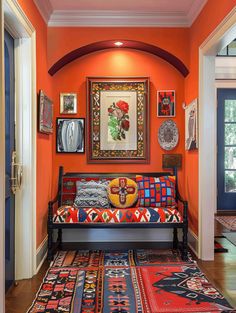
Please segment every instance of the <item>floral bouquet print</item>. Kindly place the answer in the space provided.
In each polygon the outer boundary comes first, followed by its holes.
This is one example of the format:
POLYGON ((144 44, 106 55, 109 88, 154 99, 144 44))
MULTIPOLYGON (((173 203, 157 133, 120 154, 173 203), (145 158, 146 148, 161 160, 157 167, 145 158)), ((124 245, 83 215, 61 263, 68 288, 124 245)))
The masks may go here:
POLYGON ((129 104, 123 100, 119 100, 117 103, 113 102, 113 103, 108 109, 109 119, 108 124, 108 128, 111 136, 113 140, 117 141, 118 140, 120 141, 126 139, 126 132, 129 130, 130 126, 128 111, 129 111, 129 104))

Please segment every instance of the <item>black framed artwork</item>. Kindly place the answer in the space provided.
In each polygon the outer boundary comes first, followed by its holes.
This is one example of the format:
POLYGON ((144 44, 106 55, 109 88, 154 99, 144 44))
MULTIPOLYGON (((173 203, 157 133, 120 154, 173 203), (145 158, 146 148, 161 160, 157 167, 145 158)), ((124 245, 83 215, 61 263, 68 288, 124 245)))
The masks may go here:
POLYGON ((85 130, 85 119, 83 118, 57 118, 56 126, 57 126, 56 150, 57 153, 84 153, 85 151, 84 128, 85 130))

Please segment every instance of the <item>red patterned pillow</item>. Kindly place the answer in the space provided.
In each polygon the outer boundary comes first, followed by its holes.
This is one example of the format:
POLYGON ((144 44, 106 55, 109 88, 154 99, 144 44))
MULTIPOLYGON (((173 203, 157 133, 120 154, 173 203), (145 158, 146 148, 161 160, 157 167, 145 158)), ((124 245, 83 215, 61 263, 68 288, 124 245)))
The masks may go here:
POLYGON ((136 176, 136 181, 138 185, 138 206, 143 207, 171 207, 176 205, 176 180, 175 176, 150 177, 140 176, 136 176))

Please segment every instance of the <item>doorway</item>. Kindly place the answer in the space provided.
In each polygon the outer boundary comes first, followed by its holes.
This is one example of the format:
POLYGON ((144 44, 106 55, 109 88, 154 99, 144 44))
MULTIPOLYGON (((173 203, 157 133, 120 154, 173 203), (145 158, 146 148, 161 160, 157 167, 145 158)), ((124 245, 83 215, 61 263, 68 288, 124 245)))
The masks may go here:
POLYGON ((199 193, 199 231, 198 254, 199 258, 206 260, 214 260, 214 220, 217 209, 217 120, 215 78, 215 60, 217 53, 235 39, 236 35, 236 9, 233 9, 203 43, 199 49, 199 193))
POLYGON ((36 83, 36 36, 34 28, 25 14, 17 2, 10 0, 4 0, 0 6, 0 12, 4 19, 1 19, 0 46, 0 96, 1 100, 0 111, 0 145, 1 149, 0 158, 0 228, 1 232, 0 241, 0 312, 5 313, 5 211, 5 110, 5 91, 4 58, 4 28, 14 39, 15 65, 16 80, 15 81, 15 112, 16 128, 22 131, 16 131, 16 148, 19 154, 18 161, 23 164, 23 176, 21 192, 17 192, 15 196, 15 201, 17 204, 17 209, 15 212, 15 279, 20 279, 32 277, 36 272, 36 143, 37 117, 36 112, 37 108, 36 83))
POLYGON ((227 212, 234 211, 236 215, 236 89, 232 89, 226 88, 222 89, 220 87, 217 91, 217 160, 217 212, 227 212))
POLYGON ((13 154, 15 150, 15 76, 14 53, 14 39, 5 29, 4 34, 4 55, 5 77, 5 291, 6 293, 11 286, 15 278, 15 198, 14 194, 11 189, 12 167, 11 162, 13 154))

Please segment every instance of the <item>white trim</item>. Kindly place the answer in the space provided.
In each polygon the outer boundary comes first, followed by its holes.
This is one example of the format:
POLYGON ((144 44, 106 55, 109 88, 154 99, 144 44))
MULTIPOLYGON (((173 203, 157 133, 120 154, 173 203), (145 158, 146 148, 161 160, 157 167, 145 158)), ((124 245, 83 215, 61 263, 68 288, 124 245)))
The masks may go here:
POLYGON ((190 26, 192 25, 200 13, 207 2, 207 0, 203 0, 201 1, 194 1, 188 13, 187 12, 187 17, 189 25, 190 26))
MULTIPOLYGON (((0 105, 0 145, 1 149, 0 158, 0 312, 5 312, 5 109, 4 105, 0 105)), ((0 48, 0 104, 6 103, 4 98, 5 94, 4 79, 4 36, 3 11, 2 2, 0 2, 0 19, 1 23, 0 42, 1 47, 0 48)))
POLYGON ((75 26, 85 27, 89 26, 94 27, 94 26, 105 27, 152 27, 150 26, 158 27, 162 26, 169 27, 189 27, 188 21, 184 13, 173 13, 171 14, 167 12, 165 13, 156 12, 125 11, 99 10, 54 10, 48 22, 48 26, 54 27, 58 27, 62 26, 66 27, 75 26))
POLYGON ((190 248, 194 253, 197 257, 199 257, 197 249, 198 245, 198 238, 196 234, 190 229, 188 231, 188 245, 190 248))
POLYGON ((16 90, 16 129, 20 131, 16 131, 16 147, 18 154, 18 161, 23 164, 23 180, 21 190, 16 193, 16 201, 17 204, 15 213, 16 217, 15 228, 15 279, 31 278, 36 272, 36 119, 36 41, 34 28, 16 0, 5 0, 4 5, 4 22, 7 28, 11 33, 15 40, 15 62, 16 90))
POLYGON ((34 2, 36 5, 41 15, 46 23, 47 24, 53 11, 53 9, 50 1, 48 0, 34 0, 34 2))
POLYGON ((214 260, 214 214, 216 210, 217 189, 216 170, 217 153, 216 152, 216 109, 215 86, 215 56, 220 50, 235 38, 236 34, 236 6, 225 18, 209 36, 199 48, 199 257, 204 260, 214 260))
MULTIPOLYGON (((188 13, 182 12, 176 12, 144 11, 134 11, 122 10, 124 11, 112 10, 52 10, 50 17, 47 21, 49 26, 54 27, 74 27, 78 26, 83 27, 123 27, 190 27, 206 3, 206 0, 197 0, 188 13)), ((42 1, 34 0, 39 7, 43 10, 42 1)))
POLYGON ((234 80, 219 80, 215 81, 215 85, 217 91, 218 88, 236 88, 236 79, 234 80))
POLYGON ((57 27, 63 26, 65 27, 74 26, 87 27, 85 26, 94 27, 94 26, 101 27, 117 27, 121 26, 126 27, 190 27, 206 4, 207 0, 195 0, 190 8, 188 12, 182 11, 172 12, 174 11, 153 11, 117 10, 78 10, 74 9, 62 10, 54 10, 50 0, 33 0, 48 26, 57 27))
POLYGON ((36 251, 36 260, 38 259, 38 255, 39 257, 42 253, 43 255, 43 257, 41 259, 39 264, 37 264, 36 274, 37 272, 38 274, 38 270, 39 271, 47 256, 47 245, 48 236, 46 236, 39 246, 36 251), (46 252, 43 254, 43 251, 46 250, 46 252))

